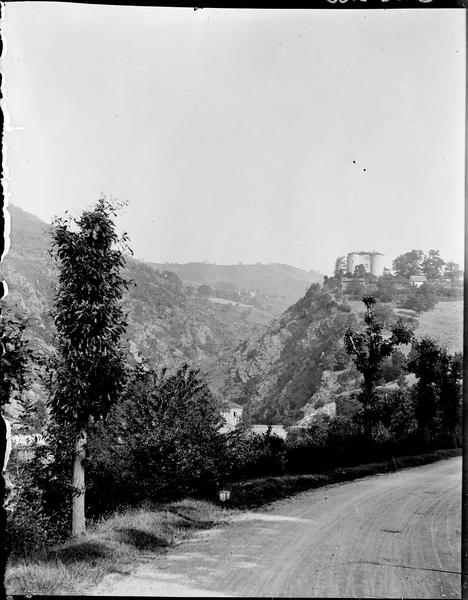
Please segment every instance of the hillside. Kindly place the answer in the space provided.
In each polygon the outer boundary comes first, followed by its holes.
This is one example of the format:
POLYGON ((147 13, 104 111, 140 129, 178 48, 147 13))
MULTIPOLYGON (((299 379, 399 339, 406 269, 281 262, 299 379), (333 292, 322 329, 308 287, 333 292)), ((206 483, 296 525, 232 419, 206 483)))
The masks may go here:
POLYGON ((313 283, 322 283, 323 274, 313 270, 309 271, 283 264, 221 265, 195 262, 185 264, 171 263, 148 263, 157 270, 169 270, 177 274, 184 284, 193 287, 195 292, 201 284, 220 291, 223 298, 234 292, 242 293, 242 302, 268 312, 274 315, 278 315, 304 295, 308 287, 313 283))
MULTIPOLYGON (((349 361, 342 351, 342 339, 347 326, 356 322, 356 318, 344 304, 336 302, 330 294, 321 290, 319 284, 310 287, 306 294, 257 336, 245 341, 232 356, 226 368, 223 394, 244 406, 253 418, 260 422, 281 422, 285 424, 293 423, 302 417, 304 408, 321 388, 323 377, 345 368, 349 361)), ((339 383, 334 390, 341 391, 339 383)))
MULTIPOLYGON (((208 381, 215 376, 213 369, 222 354, 231 352, 242 340, 260 330, 251 314, 251 307, 241 307, 212 303, 208 298, 189 296, 177 275, 168 271, 160 272, 128 256, 124 276, 134 282, 127 293, 124 305, 129 317, 128 337, 129 349, 148 358, 154 366, 172 368, 186 361, 192 366, 200 369, 208 381)), ((8 206, 11 217, 11 247, 1 266, 1 276, 8 282, 9 292, 6 303, 29 315, 30 321, 29 335, 34 345, 50 352, 54 328, 49 312, 53 295, 53 288, 56 276, 53 260, 47 255, 50 244, 49 226, 30 214, 14 206, 8 206)))
MULTIPOLYGON (((223 394, 230 399, 243 405, 251 417, 258 422, 295 423, 307 424, 318 413, 334 415, 338 404, 342 407, 350 401, 346 398, 350 391, 359 387, 359 377, 348 356, 343 352, 342 341, 347 323, 363 328, 364 305, 361 301, 348 300, 340 303, 323 289, 312 286, 305 295, 258 335, 240 345, 225 365, 223 394)), ((452 353, 463 349, 463 301, 445 301, 437 304, 433 310, 424 312, 418 317, 414 311, 399 309, 391 303, 377 306, 378 310, 393 311, 393 318, 403 317, 413 323, 416 337, 431 336, 452 353)), ((408 354, 411 348, 407 345, 399 348, 404 354, 408 354)), ((414 375, 407 375, 407 382, 414 382, 414 375)))
MULTIPOLYGON (((128 346, 131 354, 146 356, 154 366, 173 368, 185 362, 200 369, 210 388, 222 398, 233 400, 245 406, 247 414, 257 422, 266 423, 271 421, 286 424, 309 421, 319 410, 332 415, 336 407, 335 400, 345 398, 350 389, 356 387, 357 379, 341 346, 346 325, 360 322, 363 311, 362 301, 339 302, 317 284, 312 285, 280 315, 272 319, 272 312, 238 300, 201 295, 188 287, 178 274, 169 270, 161 270, 129 257, 123 274, 134 282, 125 297, 125 308, 128 314, 128 346)), ((54 326, 49 314, 55 278, 54 263, 47 253, 50 243, 47 224, 15 207, 9 206, 12 219, 11 248, 3 263, 1 276, 8 281, 10 292, 7 303, 30 316, 29 335, 34 345, 47 352, 51 350, 54 326)), ((192 263, 180 266, 183 274, 197 275, 207 285, 220 285, 223 276, 232 275, 229 285, 252 285, 255 269, 264 275, 263 292, 277 290, 281 272, 286 281, 296 281, 295 294, 301 285, 306 285, 304 272, 284 265, 243 265, 228 267, 192 263), (267 285, 265 273, 275 274, 267 285)), ((439 302, 434 309, 423 313, 419 318, 415 332, 417 336, 432 335, 452 352, 463 349, 463 302, 439 302)), ((414 311, 395 311, 416 318, 414 311)), ((293 294, 286 286, 287 294, 293 294)))

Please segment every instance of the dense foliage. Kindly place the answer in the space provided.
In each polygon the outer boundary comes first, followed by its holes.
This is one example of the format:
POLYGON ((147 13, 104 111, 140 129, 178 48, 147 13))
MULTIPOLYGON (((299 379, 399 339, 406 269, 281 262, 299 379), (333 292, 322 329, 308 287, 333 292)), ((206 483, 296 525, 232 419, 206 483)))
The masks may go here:
POLYGON ((52 379, 51 407, 56 421, 74 425, 77 431, 88 426, 90 419, 99 419, 106 415, 122 389, 125 377, 125 354, 121 341, 126 325, 121 303, 122 296, 128 285, 119 272, 126 262, 124 254, 126 235, 119 239, 112 219, 116 215, 114 205, 102 197, 92 210, 85 211, 79 219, 56 219, 54 223, 52 253, 59 265, 58 284, 56 291, 53 311, 57 334, 56 339, 57 355, 51 367, 52 379))
POLYGON ((222 454, 223 439, 219 431, 221 421, 219 406, 206 385, 200 379, 197 372, 186 365, 170 376, 164 369, 160 374, 146 367, 138 367, 129 381, 122 401, 115 406, 106 422, 97 424, 90 435, 88 467, 89 490, 88 501, 92 511, 108 509, 112 503, 123 504, 135 503, 145 499, 156 501, 195 491, 214 489, 219 477, 218 457, 222 454))
MULTIPOLYGON (((121 270, 125 264, 126 234, 119 238, 115 226, 116 207, 102 196, 93 209, 84 211, 80 218, 56 218, 54 222, 51 254, 58 264, 58 281, 54 299, 53 314, 57 333, 55 337, 56 354, 50 359, 49 376, 50 406, 56 435, 62 443, 57 449, 61 456, 74 446, 69 469, 73 487, 72 512, 72 531, 78 535, 85 531, 85 479, 84 462, 88 429, 93 423, 103 419, 118 399, 123 389, 126 377, 126 351, 121 340, 127 326, 122 306, 122 297, 129 284, 121 275, 121 270)), ((56 467, 60 464, 57 456, 56 467)), ((62 466, 67 470, 65 462, 62 466)))
POLYGON ((364 419, 366 427, 371 426, 372 422, 370 418, 372 406, 375 402, 375 389, 382 374, 383 363, 386 358, 391 356, 398 345, 410 343, 413 337, 412 331, 399 320, 391 326, 391 338, 385 339, 383 335, 384 324, 375 316, 375 299, 371 296, 364 296, 363 301, 366 308, 364 319, 367 328, 360 333, 348 327, 344 339, 346 351, 353 356, 356 367, 363 377, 362 389, 360 395, 360 400, 366 412, 364 419))
POLYGON ((27 321, 25 317, 14 313, 8 309, 2 306, 0 317, 0 342, 2 345, 2 352, 0 352, 0 406, 7 404, 14 398, 20 398, 28 379, 33 352, 25 336, 25 329, 27 325, 27 321))

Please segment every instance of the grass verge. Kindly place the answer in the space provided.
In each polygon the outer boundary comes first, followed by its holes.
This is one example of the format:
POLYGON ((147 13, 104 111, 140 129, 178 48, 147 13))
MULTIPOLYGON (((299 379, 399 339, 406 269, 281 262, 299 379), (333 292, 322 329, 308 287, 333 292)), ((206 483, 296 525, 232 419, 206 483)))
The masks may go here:
POLYGON ((178 542, 190 537, 196 532, 228 521, 233 512, 208 502, 188 499, 163 505, 159 507, 146 507, 122 512, 90 525, 85 535, 78 539, 59 545, 43 553, 20 559, 11 558, 7 571, 5 584, 8 594, 35 595, 75 594, 83 593, 86 588, 98 583, 106 574, 130 572, 132 565, 151 555, 164 552, 178 542))
POLYGON ((462 449, 451 449, 447 450, 439 450, 428 454, 397 457, 388 461, 335 469, 321 473, 313 474, 275 476, 235 483, 231 487, 231 494, 228 506, 232 508, 244 509, 257 507, 294 494, 300 492, 326 485, 352 480, 381 473, 391 472, 403 468, 409 468, 431 463, 436 461, 461 455, 462 449))

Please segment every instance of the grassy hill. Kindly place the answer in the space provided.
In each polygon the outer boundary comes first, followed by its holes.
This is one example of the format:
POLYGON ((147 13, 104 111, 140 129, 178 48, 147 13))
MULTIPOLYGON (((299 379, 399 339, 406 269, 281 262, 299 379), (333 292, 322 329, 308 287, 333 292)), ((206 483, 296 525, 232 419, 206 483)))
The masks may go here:
POLYGON ((428 336, 435 338, 441 345, 446 347, 450 353, 459 352, 463 352, 463 301, 446 301, 437 303, 434 309, 421 314, 418 319, 418 325, 414 333, 419 337, 428 336))
MULTIPOLYGON (((464 304, 462 299, 455 301, 439 301, 432 310, 422 312, 419 316, 415 311, 407 309, 400 309, 393 303, 388 303, 389 307, 394 310, 396 318, 397 316, 409 317, 415 321, 415 327, 414 334, 419 338, 427 336, 431 337, 443 346, 447 348, 450 353, 459 352, 463 352, 463 310, 464 304)), ((363 317, 364 311, 363 302, 354 300, 346 300, 354 314, 359 318, 363 317)))

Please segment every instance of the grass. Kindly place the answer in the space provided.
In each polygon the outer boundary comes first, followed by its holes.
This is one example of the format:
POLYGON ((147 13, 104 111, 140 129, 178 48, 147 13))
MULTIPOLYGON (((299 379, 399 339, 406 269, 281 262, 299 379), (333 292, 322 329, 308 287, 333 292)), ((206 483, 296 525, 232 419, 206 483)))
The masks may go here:
POLYGON ((127 510, 92 524, 81 538, 56 546, 44 553, 26 558, 11 557, 5 581, 8 594, 46 595, 65 594, 82 594, 86 589, 102 580, 106 574, 118 572, 122 573, 129 572, 135 562, 140 561, 149 555, 164 552, 178 542, 190 537, 197 531, 226 522, 231 518, 233 511, 202 501, 188 499, 156 507, 150 506, 132 510, 127 510))
POLYGON ((429 336, 434 338, 441 344, 447 348, 450 353, 459 352, 463 350, 463 301, 446 301, 437 303, 433 310, 422 313, 418 319, 418 326, 415 332, 417 337, 429 336))

